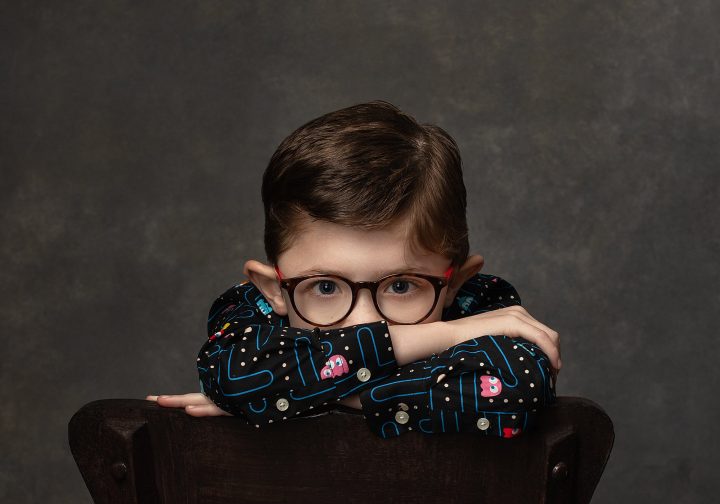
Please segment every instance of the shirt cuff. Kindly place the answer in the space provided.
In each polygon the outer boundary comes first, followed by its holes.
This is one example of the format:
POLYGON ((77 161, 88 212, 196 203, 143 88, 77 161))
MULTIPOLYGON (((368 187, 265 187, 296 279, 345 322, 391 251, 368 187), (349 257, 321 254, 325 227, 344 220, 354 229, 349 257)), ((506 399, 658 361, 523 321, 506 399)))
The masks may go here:
POLYGON ((396 371, 397 364, 386 320, 354 325, 339 330, 325 331, 318 327, 314 331, 320 342, 323 353, 322 361, 318 363, 318 367, 321 381, 331 382, 336 388, 335 397, 340 398, 362 392, 396 371))

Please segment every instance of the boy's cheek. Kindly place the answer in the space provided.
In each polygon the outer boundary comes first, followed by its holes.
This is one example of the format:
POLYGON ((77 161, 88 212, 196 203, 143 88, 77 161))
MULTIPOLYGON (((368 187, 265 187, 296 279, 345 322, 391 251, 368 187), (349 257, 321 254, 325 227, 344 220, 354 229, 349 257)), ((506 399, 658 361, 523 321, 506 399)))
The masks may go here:
POLYGON ((441 294, 435 307, 432 314, 425 320, 421 323, 427 323, 441 321, 442 317, 443 310, 446 308, 445 303, 446 298, 444 294, 441 294))
MULTIPOLYGON (((297 315, 291 306, 287 312, 287 314, 290 326, 302 329, 314 329, 316 326, 309 324, 297 315)), ((337 328, 334 326, 328 328, 330 329, 337 328)), ((341 328, 343 326, 336 326, 341 328)))

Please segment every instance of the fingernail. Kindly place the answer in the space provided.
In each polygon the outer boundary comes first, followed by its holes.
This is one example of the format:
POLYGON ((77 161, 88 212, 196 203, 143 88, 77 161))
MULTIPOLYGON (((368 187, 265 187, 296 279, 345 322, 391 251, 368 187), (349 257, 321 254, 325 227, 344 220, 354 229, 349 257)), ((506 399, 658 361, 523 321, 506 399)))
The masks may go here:
POLYGON ((558 368, 559 370, 562 366, 562 362, 559 358, 558 360, 558 368))
POLYGON ((194 405, 188 405, 187 408, 190 409, 194 408, 196 406, 194 405))
POLYGON ((165 399, 169 397, 168 395, 161 395, 157 398, 165 399))

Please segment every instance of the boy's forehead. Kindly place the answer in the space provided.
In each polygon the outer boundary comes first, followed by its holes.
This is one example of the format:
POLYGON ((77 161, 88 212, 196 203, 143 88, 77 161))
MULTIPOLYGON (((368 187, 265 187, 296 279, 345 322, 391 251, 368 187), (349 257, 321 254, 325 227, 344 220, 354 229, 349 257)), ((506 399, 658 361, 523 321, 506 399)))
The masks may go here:
POLYGON ((280 257, 281 269, 285 275, 290 276, 319 273, 332 273, 359 279, 378 277, 391 273, 412 271, 441 274, 451 261, 438 253, 416 250, 410 247, 403 224, 375 230, 366 230, 317 220, 313 221, 307 220, 303 224, 303 228, 291 245, 280 257))

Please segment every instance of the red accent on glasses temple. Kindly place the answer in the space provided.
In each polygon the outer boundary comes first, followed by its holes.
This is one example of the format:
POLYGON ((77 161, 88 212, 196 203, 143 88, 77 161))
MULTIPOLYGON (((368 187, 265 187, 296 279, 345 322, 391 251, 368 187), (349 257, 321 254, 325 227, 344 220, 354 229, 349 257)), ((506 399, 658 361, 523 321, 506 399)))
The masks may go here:
POLYGON ((446 279, 450 277, 454 268, 451 265, 446 271, 444 275, 446 279))
POLYGON ((279 279, 282 280, 283 277, 280 271, 278 266, 276 264, 274 268, 277 274, 279 279))

